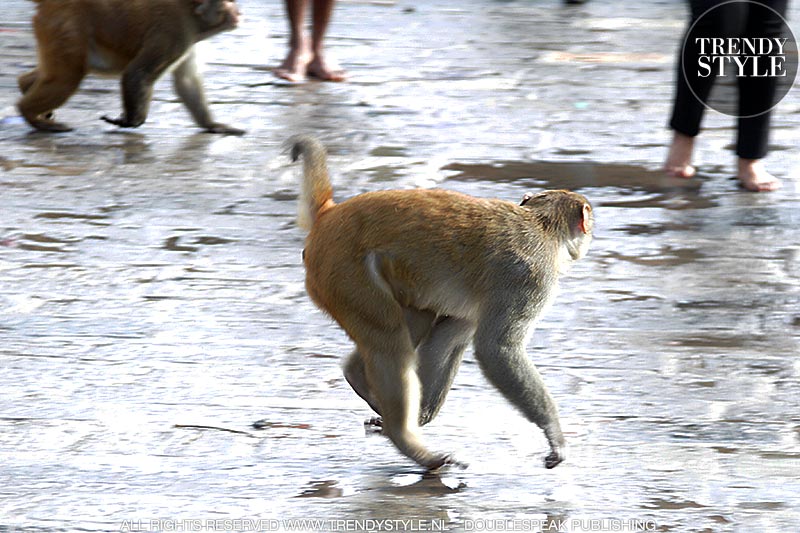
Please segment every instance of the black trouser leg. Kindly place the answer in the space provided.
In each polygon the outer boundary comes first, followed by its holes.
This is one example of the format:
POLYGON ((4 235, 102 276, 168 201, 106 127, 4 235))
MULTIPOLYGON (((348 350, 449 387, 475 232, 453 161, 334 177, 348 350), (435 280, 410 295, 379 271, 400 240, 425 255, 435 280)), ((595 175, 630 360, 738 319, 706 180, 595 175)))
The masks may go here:
MULTIPOLYGON (((739 99, 738 114, 739 114, 736 153, 739 157, 746 159, 760 159, 766 156, 768 148, 771 108, 778 102, 775 102, 778 83, 778 78, 770 76, 764 77, 745 76, 738 78, 739 99)), ((775 0, 766 2, 772 9, 752 5, 749 12, 744 37, 767 37, 772 38, 781 37, 784 26, 782 17, 786 11, 789 0, 775 0)))
POLYGON ((704 37, 735 36, 742 33, 746 25, 747 3, 726 3, 727 0, 690 0, 691 20, 683 38, 678 57, 675 99, 669 125, 674 130, 685 135, 693 137, 699 133, 701 123, 707 100, 716 78, 716 69, 712 69, 711 75, 703 77, 698 74, 697 61, 701 54, 700 44, 695 39, 704 37), (712 11, 706 14, 710 9, 715 7, 712 11))

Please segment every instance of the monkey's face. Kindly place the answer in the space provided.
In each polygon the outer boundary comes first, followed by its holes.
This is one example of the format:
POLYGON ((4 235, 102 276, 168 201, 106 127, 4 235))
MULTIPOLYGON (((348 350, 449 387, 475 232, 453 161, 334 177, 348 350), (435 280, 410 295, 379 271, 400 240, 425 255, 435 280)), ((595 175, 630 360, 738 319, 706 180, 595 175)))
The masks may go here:
POLYGON ((212 29, 220 31, 226 31, 234 28, 238 25, 240 14, 238 7, 234 0, 193 0, 198 4, 195 11, 205 31, 212 29))

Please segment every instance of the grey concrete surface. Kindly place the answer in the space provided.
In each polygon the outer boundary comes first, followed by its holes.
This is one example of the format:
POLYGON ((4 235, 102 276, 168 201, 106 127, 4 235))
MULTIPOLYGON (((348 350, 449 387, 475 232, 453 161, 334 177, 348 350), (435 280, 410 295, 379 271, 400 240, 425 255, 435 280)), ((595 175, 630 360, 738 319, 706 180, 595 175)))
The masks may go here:
POLYGON ((794 89, 775 111, 769 170, 785 181, 782 191, 760 195, 741 192, 733 179, 733 119, 709 112, 697 154, 699 177, 690 180, 666 179, 658 170, 666 152, 675 50, 687 16, 682 2, 649 0, 633 3, 598 0, 572 8, 550 1, 339 1, 328 41, 329 51, 351 75, 346 84, 276 82, 268 70, 282 59, 286 37, 282 3, 241 0, 242 26, 201 46, 207 92, 217 117, 249 130, 243 138, 199 134, 165 80, 158 84, 149 120, 138 130, 121 131, 99 120, 120 110, 117 81, 90 77, 57 115, 77 130, 60 136, 32 132, 15 112, 16 76, 35 64, 31 1, 5 0, 0 25, 0 531, 395 530, 635 531, 792 531, 800 525, 800 193, 800 99, 794 89), (470 468, 425 477, 382 437, 365 435, 361 421, 372 414, 342 378, 338 360, 351 349, 346 336, 311 304, 303 288, 302 235, 295 222, 299 171, 279 149, 286 137, 301 132, 317 134, 328 146, 337 199, 380 188, 442 187, 481 196, 515 199, 541 188, 566 187, 587 195, 596 207, 597 231, 590 254, 563 280, 561 293, 527 346, 559 404, 570 449, 569 460, 552 471, 544 470, 545 439, 488 386, 469 352, 440 416, 423 431, 432 448, 454 451, 470 468))

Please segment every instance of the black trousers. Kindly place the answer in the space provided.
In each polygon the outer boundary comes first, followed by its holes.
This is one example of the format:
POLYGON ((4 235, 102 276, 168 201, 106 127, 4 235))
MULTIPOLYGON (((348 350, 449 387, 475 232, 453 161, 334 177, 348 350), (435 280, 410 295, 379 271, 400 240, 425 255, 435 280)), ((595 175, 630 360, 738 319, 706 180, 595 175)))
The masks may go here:
MULTIPOLYGON (((754 9, 750 2, 725 3, 729 0, 690 0, 691 20, 684 37, 678 59, 676 89, 673 110, 669 125, 675 131, 693 137, 698 135, 706 103, 716 77, 712 68, 712 74, 706 77, 700 77, 696 68, 682 68, 682 59, 688 66, 693 60, 695 65, 700 54, 700 45, 693 38, 699 36, 735 37, 781 37, 784 24, 782 18, 785 14, 789 0, 756 0, 774 9, 780 16, 776 15, 772 10, 761 8, 754 9), (714 6, 721 6, 709 12, 714 6)), ((746 159, 762 159, 767 153, 769 136, 770 112, 762 111, 771 108, 776 95, 777 77, 738 77, 738 106, 736 155, 746 159)))

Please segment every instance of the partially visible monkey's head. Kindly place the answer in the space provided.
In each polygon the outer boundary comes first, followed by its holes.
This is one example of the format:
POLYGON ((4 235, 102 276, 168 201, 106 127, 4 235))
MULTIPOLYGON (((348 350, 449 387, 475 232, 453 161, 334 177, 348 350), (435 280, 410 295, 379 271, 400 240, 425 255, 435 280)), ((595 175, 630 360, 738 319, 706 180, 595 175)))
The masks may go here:
POLYGON ((521 201, 520 205, 534 212, 544 231, 552 238, 556 239, 565 245, 572 259, 576 260, 586 255, 592 236, 594 221, 592 207, 586 198, 580 194, 565 190, 549 190, 534 195, 526 194, 521 201))
POLYGON ((205 32, 213 29, 218 32, 225 31, 235 28, 238 24, 240 14, 237 6, 234 0, 191 0, 196 4, 195 13, 198 17, 198 23, 200 21, 201 31, 205 32))

